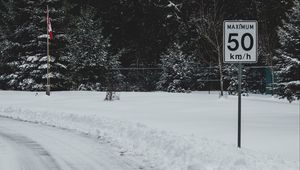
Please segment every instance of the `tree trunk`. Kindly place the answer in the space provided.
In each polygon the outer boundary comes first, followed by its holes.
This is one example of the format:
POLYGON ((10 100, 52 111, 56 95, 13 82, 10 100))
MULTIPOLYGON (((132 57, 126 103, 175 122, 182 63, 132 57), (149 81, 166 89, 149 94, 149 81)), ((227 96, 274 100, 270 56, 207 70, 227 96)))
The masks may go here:
POLYGON ((223 85, 223 76, 222 67, 222 63, 221 56, 222 58, 219 46, 217 50, 218 54, 218 64, 219 68, 220 80, 220 93, 221 91, 220 95, 222 98, 223 94, 223 90, 224 92, 223 85))

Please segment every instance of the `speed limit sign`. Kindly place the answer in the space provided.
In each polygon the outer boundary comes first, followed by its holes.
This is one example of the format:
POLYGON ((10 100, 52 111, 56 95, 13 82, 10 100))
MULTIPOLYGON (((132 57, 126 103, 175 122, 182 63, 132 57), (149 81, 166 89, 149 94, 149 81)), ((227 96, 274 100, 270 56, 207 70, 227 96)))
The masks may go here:
POLYGON ((224 26, 223 31, 223 59, 224 63, 238 63, 239 67, 238 68, 238 134, 238 138, 237 145, 240 149, 241 145, 241 121, 241 103, 242 69, 242 63, 257 63, 257 50, 258 42, 257 44, 258 39, 257 30, 257 21, 224 21, 223 26, 224 26))
POLYGON ((224 63, 256 63, 257 61, 257 47, 258 45, 257 40, 258 42, 257 33, 257 22, 255 21, 224 21, 223 26, 224 26, 223 31, 223 57, 224 55, 223 59, 224 63))

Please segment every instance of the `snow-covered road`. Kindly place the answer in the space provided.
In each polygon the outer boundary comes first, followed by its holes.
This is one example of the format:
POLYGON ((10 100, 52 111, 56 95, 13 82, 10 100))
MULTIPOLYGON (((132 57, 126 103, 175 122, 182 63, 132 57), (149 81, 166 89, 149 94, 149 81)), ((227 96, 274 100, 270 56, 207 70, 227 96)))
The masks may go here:
POLYGON ((85 135, 74 132, 41 125, 7 119, 7 118, 0 118, 0 170, 79 170, 132 170, 142 168, 137 165, 137 163, 128 158, 120 156, 119 152, 107 143, 87 137, 85 135))

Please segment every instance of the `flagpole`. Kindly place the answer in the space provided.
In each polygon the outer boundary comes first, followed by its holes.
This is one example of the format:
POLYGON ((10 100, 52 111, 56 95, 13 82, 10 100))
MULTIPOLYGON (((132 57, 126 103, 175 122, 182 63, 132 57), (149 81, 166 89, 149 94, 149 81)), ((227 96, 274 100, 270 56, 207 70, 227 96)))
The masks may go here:
POLYGON ((49 46, 49 36, 50 36, 48 32, 48 26, 49 22, 48 21, 49 17, 48 4, 47 6, 47 80, 46 91, 46 95, 50 96, 50 74, 49 76, 50 68, 50 61, 49 46))

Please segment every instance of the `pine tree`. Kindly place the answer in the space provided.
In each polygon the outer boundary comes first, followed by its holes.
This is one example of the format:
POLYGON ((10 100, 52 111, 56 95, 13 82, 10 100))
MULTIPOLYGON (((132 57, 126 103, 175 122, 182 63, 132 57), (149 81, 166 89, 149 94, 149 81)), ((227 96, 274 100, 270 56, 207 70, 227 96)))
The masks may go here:
POLYGON ((200 80, 201 78, 198 71, 196 66, 194 57, 187 55, 183 54, 179 45, 175 44, 168 50, 167 54, 162 55, 161 60, 161 64, 163 71, 159 81, 157 84, 157 88, 158 90, 162 90, 170 92, 188 92, 192 90, 196 90, 202 87, 203 83, 196 80, 200 80))
POLYGON ((289 13, 288 20, 284 22, 283 26, 279 28, 278 32, 280 47, 277 51, 277 58, 275 58, 276 66, 276 74, 278 85, 277 89, 277 93, 282 97, 286 97, 290 101, 300 98, 299 90, 300 88, 300 73, 299 75, 300 69, 300 5, 299 1, 295 1, 295 5, 291 12, 289 13))
POLYGON ((15 1, 1 1, 0 4, 0 24, 1 22, 0 27, 1 31, 0 36, 1 40, 0 45, 1 64, 0 75, 0 83, 1 89, 15 89, 17 85, 14 80, 18 76, 15 73, 20 60, 17 55, 20 48, 20 44, 15 40, 16 35, 15 33, 16 29, 17 31, 18 25, 15 21, 17 17, 17 14, 15 10, 15 1))
POLYGON ((9 25, 12 33, 7 39, 10 44, 10 46, 4 51, 8 57, 6 64, 9 68, 9 73, 2 75, 2 78, 10 88, 24 90, 41 90, 45 89, 46 75, 46 60, 47 62, 46 49, 46 5, 49 5, 51 21, 54 32, 54 38, 50 45, 51 65, 51 75, 52 89, 63 89, 64 76, 66 69, 65 65, 66 61, 64 56, 63 49, 65 43, 64 39, 62 23, 64 22, 64 12, 62 8, 62 1, 48 0, 38 1, 38 2, 23 0, 16 1, 12 1, 12 8, 13 14, 12 19, 14 24, 9 25))
MULTIPOLYGON (((229 95, 234 95, 238 94, 238 68, 236 64, 230 64, 224 69, 226 76, 223 78, 229 81, 229 85, 227 89, 229 95)), ((247 96, 250 91, 248 82, 246 79, 246 72, 249 70, 245 68, 242 68, 242 74, 241 91, 242 95, 247 96)))
POLYGON ((68 43, 69 59, 70 63, 69 68, 72 73, 70 77, 70 81, 73 89, 92 90, 109 90, 114 91, 116 88, 116 84, 119 83, 121 76, 118 70, 119 64, 119 54, 113 54, 109 51, 110 43, 108 38, 104 38, 103 33, 102 34, 103 29, 101 24, 101 20, 96 16, 96 12, 94 8, 89 6, 82 10, 80 16, 72 17, 74 18, 71 22, 68 37, 69 45, 68 43))

